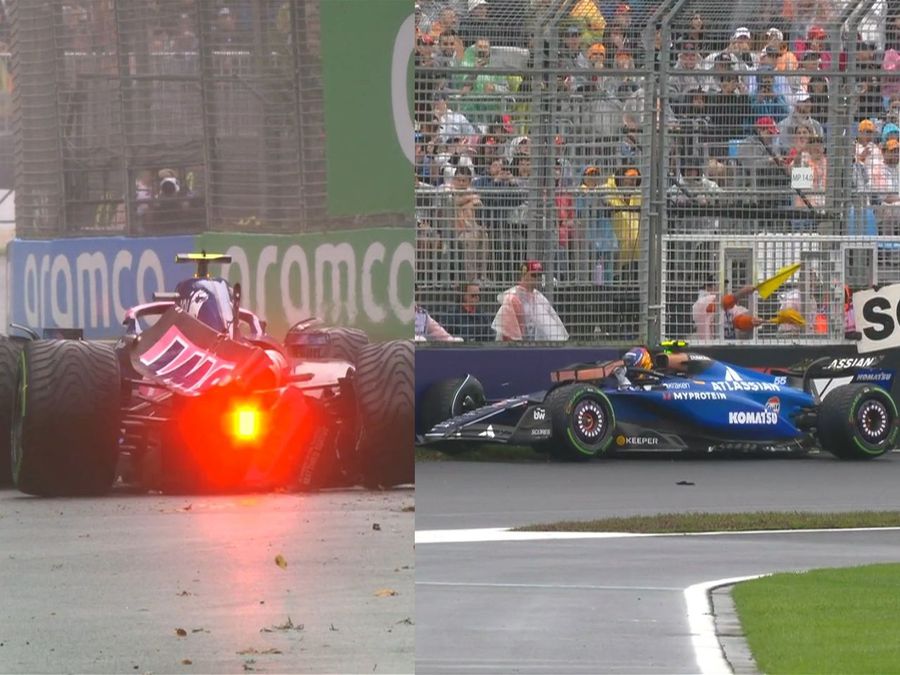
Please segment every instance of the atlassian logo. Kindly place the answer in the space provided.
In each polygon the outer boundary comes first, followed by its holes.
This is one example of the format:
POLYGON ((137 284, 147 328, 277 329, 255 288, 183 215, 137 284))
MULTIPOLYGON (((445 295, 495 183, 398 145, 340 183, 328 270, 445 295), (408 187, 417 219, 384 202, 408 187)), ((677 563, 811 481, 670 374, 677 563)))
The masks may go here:
POLYGON ((735 370, 730 367, 726 366, 725 369, 725 381, 743 381, 743 378, 735 370))
POLYGON ((780 410, 780 399, 777 397, 772 397, 767 400, 765 406, 765 410, 772 413, 779 414, 780 410))
POLYGON ((781 391, 781 386, 775 383, 771 382, 743 381, 729 381, 714 382, 711 383, 714 390, 719 391, 771 391, 776 392, 781 391))
POLYGON ((823 368, 826 370, 839 370, 856 367, 869 367, 875 365, 880 361, 880 357, 860 357, 856 358, 845 358, 833 359, 828 365, 823 368))
POLYGON ((672 392, 671 397, 675 400, 724 400, 728 397, 723 393, 715 392, 672 392))
POLYGON ((778 421, 778 417, 777 413, 766 411, 745 412, 730 412, 728 416, 728 423, 732 425, 775 425, 778 421))

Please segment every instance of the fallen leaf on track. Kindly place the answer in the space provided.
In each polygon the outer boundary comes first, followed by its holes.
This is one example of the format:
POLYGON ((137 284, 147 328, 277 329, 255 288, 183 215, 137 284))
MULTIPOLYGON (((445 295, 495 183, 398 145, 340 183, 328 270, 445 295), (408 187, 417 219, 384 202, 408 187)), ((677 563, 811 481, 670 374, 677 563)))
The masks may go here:
POLYGON ((373 523, 372 529, 376 531, 380 531, 381 529, 381 527, 379 523, 373 523))
POLYGON ((383 588, 376 591, 374 595, 377 597, 389 597, 398 595, 399 593, 395 590, 387 588, 383 588))
POLYGON ((175 631, 176 635, 180 637, 184 637, 187 635, 187 631, 185 629, 181 628, 176 628, 175 631))
POLYGON ((184 665, 191 665, 193 660, 185 658, 187 659, 184 659, 180 662, 184 665))
POLYGON ((287 562, 283 555, 279 553, 275 558, 275 564, 284 570, 287 566, 287 562))

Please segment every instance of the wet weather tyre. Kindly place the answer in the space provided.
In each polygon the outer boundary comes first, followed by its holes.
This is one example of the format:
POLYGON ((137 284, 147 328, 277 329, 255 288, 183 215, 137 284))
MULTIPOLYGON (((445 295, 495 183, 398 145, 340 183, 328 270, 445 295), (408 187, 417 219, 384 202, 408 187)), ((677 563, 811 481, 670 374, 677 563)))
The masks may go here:
POLYGON ((362 427, 359 457, 363 484, 368 487, 387 487, 414 482, 414 348, 411 340, 396 340, 383 343, 365 345, 360 349, 355 375, 358 412, 362 427))
POLYGON ((120 406, 121 388, 119 364, 112 346, 99 343, 68 340, 46 340, 26 343, 20 355, 17 377, 17 394, 14 400, 12 423, 12 471, 15 484, 22 492, 43 496, 99 495, 109 491, 115 478, 120 428, 120 406))
MULTIPOLYGON (((426 391, 418 407, 419 431, 424 434, 441 422, 486 405, 486 400, 483 386, 477 378, 469 375, 463 378, 456 378, 438 381, 426 391)), ((453 453, 465 449, 465 444, 449 441, 435 444, 442 452, 453 453)))
POLYGON ((12 481, 11 467, 10 428, 12 409, 16 388, 17 367, 21 348, 21 342, 12 340, 5 336, 0 336, 0 486, 10 485, 12 481))
POLYGON ((358 329, 342 327, 328 329, 330 342, 324 350, 323 358, 342 360, 353 364, 357 362, 360 350, 370 342, 366 333, 358 329))
POLYGON ((604 393, 595 387, 587 384, 568 384, 553 390, 546 396, 545 403, 551 418, 552 440, 545 445, 555 458, 573 461, 586 461, 602 454, 609 446, 616 423, 612 405, 604 393))
POLYGON ((886 391, 876 386, 864 384, 849 384, 837 388, 822 401, 819 413, 818 437, 823 449, 842 459, 855 460, 875 458, 895 448, 898 432, 897 422, 898 412, 892 396, 886 391))

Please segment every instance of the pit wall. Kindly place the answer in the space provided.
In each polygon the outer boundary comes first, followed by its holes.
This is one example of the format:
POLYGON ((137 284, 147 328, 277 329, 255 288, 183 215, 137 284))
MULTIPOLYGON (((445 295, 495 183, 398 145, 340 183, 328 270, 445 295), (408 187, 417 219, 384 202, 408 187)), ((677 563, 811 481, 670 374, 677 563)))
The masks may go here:
POLYGON ((8 247, 8 272, 4 296, 8 304, 8 320, 34 328, 83 328, 87 339, 113 338, 120 334, 124 310, 136 304, 151 301, 155 291, 172 290, 178 281, 194 274, 192 266, 175 264, 175 254, 202 250, 232 255, 232 264, 211 266, 211 273, 242 284, 243 305, 258 313, 268 324, 270 333, 280 338, 295 321, 317 315, 331 324, 359 327, 375 339, 408 338, 412 336, 414 251, 411 228, 377 228, 364 230, 295 235, 206 234, 147 238, 106 237, 46 240, 13 240, 8 247))

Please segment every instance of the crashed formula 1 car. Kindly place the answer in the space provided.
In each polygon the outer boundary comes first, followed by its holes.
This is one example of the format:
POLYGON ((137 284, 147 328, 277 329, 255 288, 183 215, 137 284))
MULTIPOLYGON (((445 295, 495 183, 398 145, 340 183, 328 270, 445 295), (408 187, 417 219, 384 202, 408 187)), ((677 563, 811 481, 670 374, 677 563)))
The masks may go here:
POLYGON ((629 351, 621 360, 579 364, 553 372, 550 390, 487 402, 481 384, 472 376, 437 382, 426 392, 420 404, 418 441, 452 453, 465 442, 493 442, 532 446, 561 459, 588 460, 609 450, 673 451, 804 452, 817 446, 842 459, 871 459, 895 448, 898 431, 898 411, 890 392, 894 371, 877 368, 881 357, 869 356, 864 359, 819 359, 799 367, 765 373, 728 364, 686 350, 685 342, 653 353, 643 348, 629 351))
POLYGON ((27 328, 28 338, 0 338, 0 458, 0 482, 11 480, 23 492, 42 496, 103 494, 118 481, 160 491, 207 491, 268 488, 306 489, 356 485, 384 487, 413 482, 413 342, 400 340, 370 345, 365 334, 355 329, 328 327, 314 318, 295 324, 281 343, 268 334, 260 318, 240 305, 240 286, 208 275, 208 264, 230 262, 228 255, 180 254, 175 260, 197 264, 197 275, 178 284, 175 293, 155 293, 154 301, 126 310, 123 334, 116 344, 81 340, 79 330, 45 330, 44 340, 27 328))

